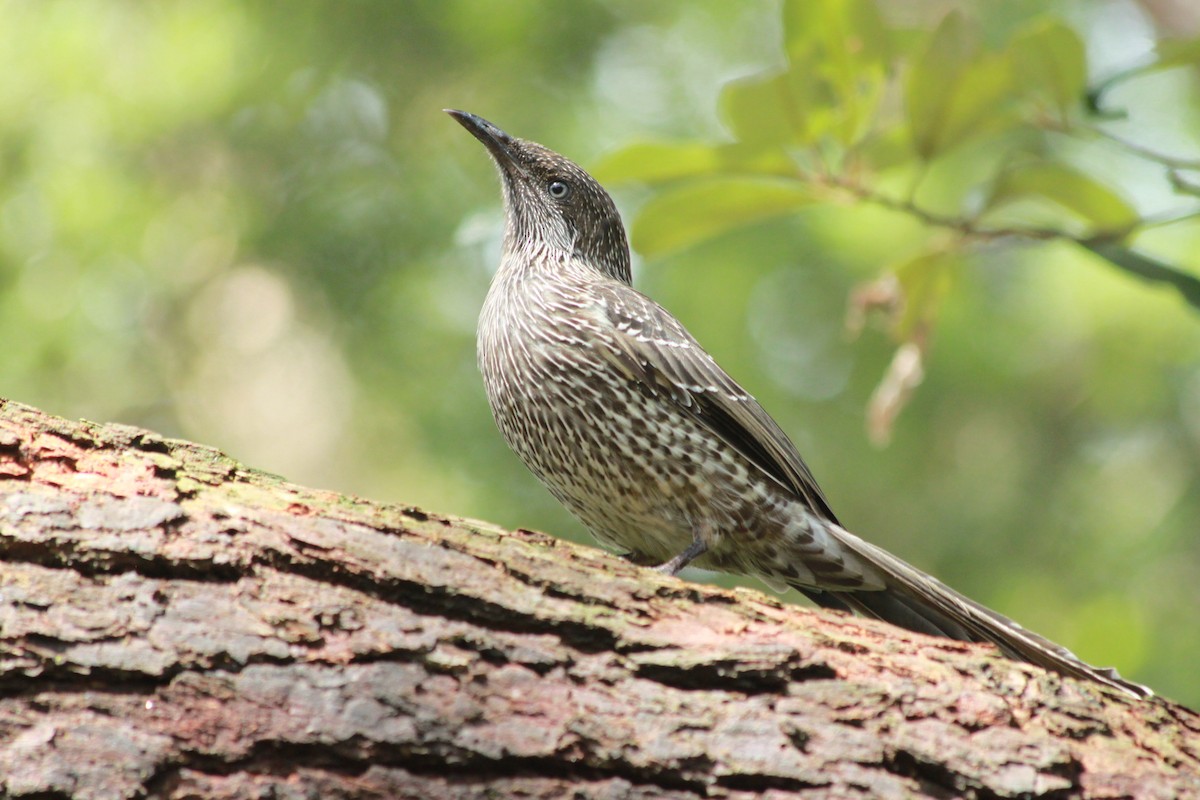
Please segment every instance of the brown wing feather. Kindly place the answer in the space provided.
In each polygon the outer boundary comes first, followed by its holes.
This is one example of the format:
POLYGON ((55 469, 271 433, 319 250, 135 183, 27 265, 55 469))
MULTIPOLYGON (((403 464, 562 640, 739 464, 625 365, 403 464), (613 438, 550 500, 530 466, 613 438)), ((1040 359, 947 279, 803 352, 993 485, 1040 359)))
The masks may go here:
POLYGON ((831 522, 838 522, 826 498, 792 442, 752 395, 734 381, 672 315, 651 299, 624 286, 619 292, 602 286, 597 292, 604 301, 606 312, 617 333, 610 354, 622 370, 657 393, 670 398, 680 410, 698 420, 774 480, 806 502, 815 513, 831 522))
POLYGON ((676 319, 647 297, 625 287, 616 290, 607 286, 596 289, 616 333, 607 352, 617 367, 701 422, 774 480, 806 502, 813 512, 834 524, 828 528, 843 545, 885 574, 886 588, 882 591, 828 591, 797 585, 798 589, 823 606, 846 609, 849 605, 864 613, 918 630, 963 640, 993 642, 1009 655, 1071 676, 1087 678, 1135 696, 1151 696, 1148 688, 1121 679, 1114 670, 1091 667, 1064 648, 1024 628, 1008 618, 969 599, 889 553, 842 529, 810 472, 791 441, 755 399, 723 371, 676 319))

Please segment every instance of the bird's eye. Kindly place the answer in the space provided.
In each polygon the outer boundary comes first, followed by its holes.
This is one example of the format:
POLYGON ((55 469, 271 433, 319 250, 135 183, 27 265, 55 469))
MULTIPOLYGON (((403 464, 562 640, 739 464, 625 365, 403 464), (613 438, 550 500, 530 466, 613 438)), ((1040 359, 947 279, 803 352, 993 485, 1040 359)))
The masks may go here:
POLYGON ((570 192, 570 187, 565 182, 556 180, 549 183, 548 187, 548 191, 551 196, 556 199, 564 199, 570 192))

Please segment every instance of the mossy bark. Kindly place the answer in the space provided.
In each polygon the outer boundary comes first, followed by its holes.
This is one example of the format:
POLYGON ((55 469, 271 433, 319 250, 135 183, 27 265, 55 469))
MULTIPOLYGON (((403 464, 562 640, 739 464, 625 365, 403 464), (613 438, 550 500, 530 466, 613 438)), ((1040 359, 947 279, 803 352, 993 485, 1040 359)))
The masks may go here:
POLYGON ((789 606, 751 590, 728 591, 664 577, 592 549, 521 531, 299 487, 239 464, 210 448, 123 426, 63 420, 13 402, 0 401, 0 788, 3 797, 82 798, 412 797, 679 798, 708 797, 1200 797, 1200 716, 1163 700, 1136 701, 1001 658, 990 648, 921 637, 887 625, 789 606))

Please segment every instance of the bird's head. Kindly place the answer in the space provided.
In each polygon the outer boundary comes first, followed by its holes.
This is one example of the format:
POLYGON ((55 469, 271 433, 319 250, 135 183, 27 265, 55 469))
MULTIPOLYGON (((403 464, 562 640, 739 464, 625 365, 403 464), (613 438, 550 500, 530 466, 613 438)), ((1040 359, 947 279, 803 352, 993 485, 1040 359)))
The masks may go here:
POLYGON ((629 284, 631 279, 629 250, 622 221, 612 199, 599 183, 575 163, 537 143, 512 137, 485 119, 466 112, 447 109, 448 113, 486 146, 500 170, 504 191, 506 214, 506 247, 520 249, 547 249, 569 255, 616 280, 629 284))

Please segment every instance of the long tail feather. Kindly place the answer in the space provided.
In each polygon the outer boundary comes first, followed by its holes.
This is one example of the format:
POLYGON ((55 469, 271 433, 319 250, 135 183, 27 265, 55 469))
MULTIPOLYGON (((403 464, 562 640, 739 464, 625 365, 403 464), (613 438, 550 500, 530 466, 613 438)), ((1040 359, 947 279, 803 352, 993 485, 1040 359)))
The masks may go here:
POLYGON ((884 575, 885 589, 879 591, 827 592, 864 615, 880 619, 914 631, 965 641, 994 643, 1007 656, 1073 677, 1093 681, 1138 698, 1154 696, 1148 687, 1122 679, 1115 669, 1094 667, 1084 662, 1067 649, 1023 627, 1011 619, 972 600, 887 552, 838 527, 831 526, 830 530, 841 542, 884 575))

